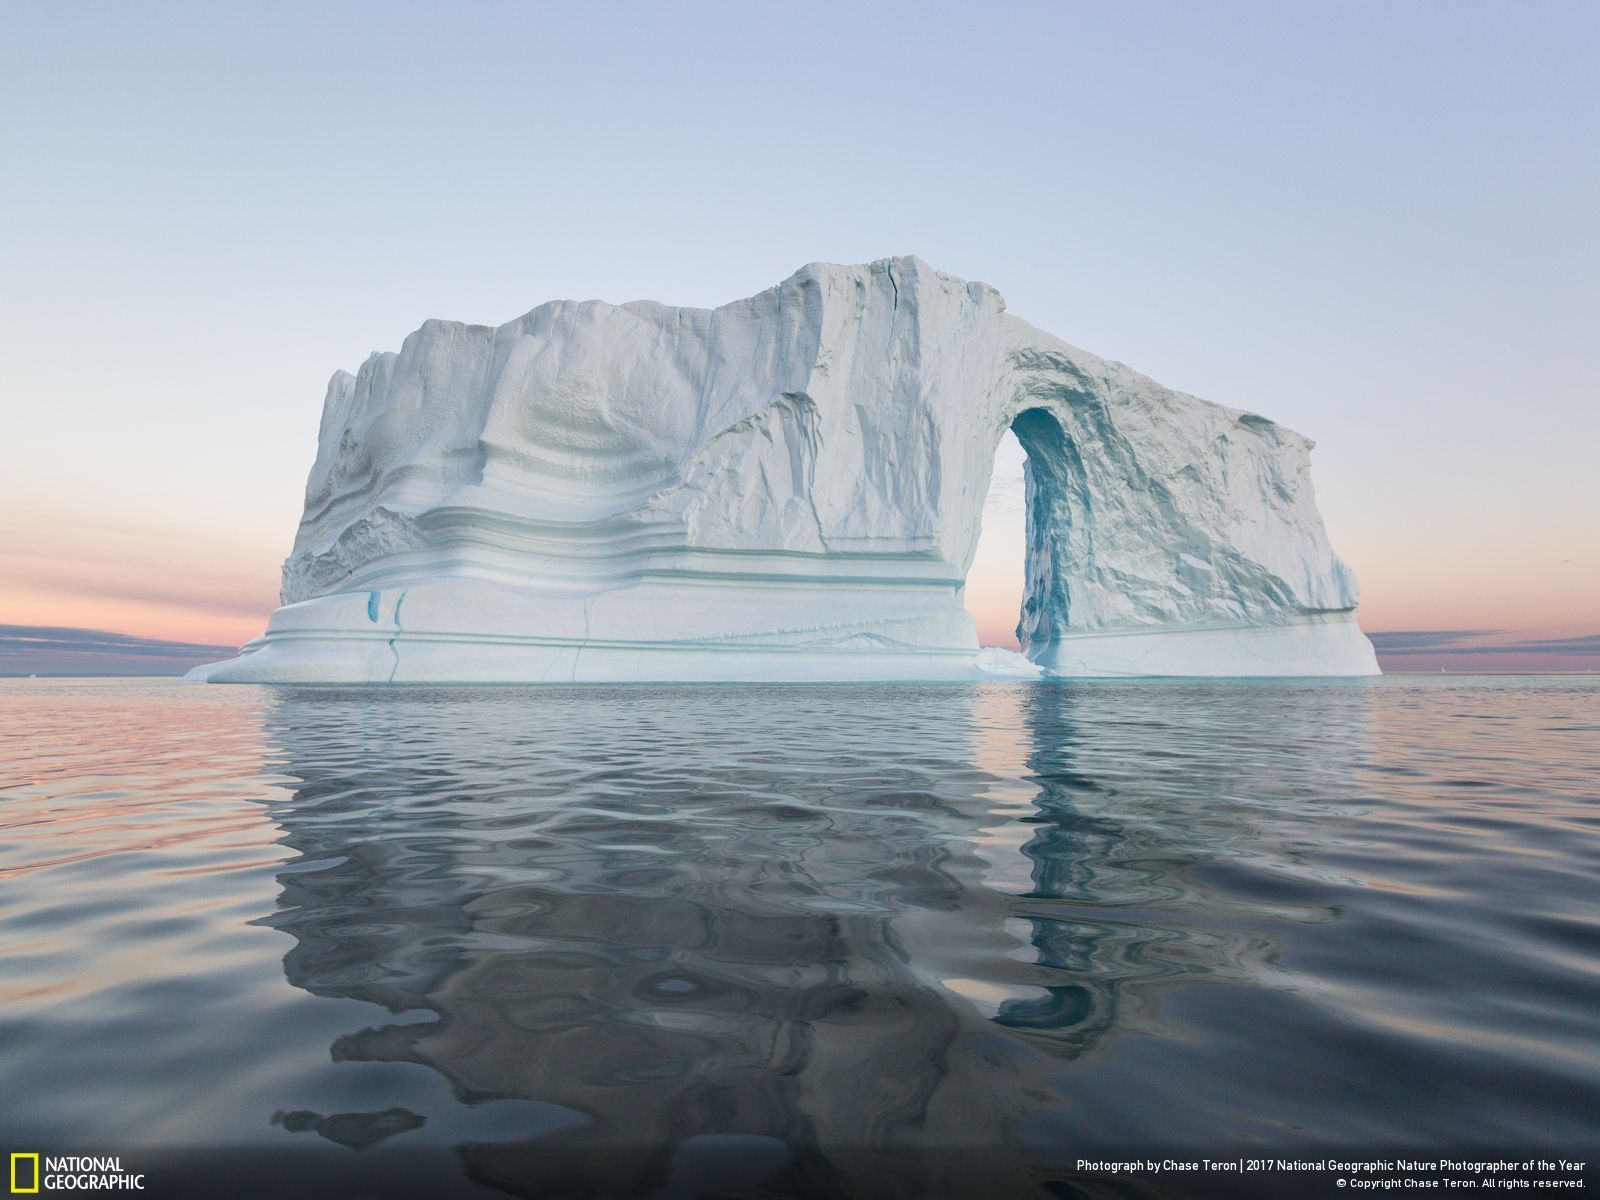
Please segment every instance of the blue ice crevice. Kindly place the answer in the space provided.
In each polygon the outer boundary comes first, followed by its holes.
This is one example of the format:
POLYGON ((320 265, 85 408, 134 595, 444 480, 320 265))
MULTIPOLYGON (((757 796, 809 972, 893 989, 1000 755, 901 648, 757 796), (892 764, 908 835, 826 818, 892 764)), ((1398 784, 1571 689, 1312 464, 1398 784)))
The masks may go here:
MULTIPOLYGON (((400 659, 397 643, 403 630, 401 622, 401 609, 407 594, 408 589, 402 589, 396 601, 392 619, 395 627, 395 635, 388 640, 388 645, 393 657, 393 661, 387 682, 394 683, 397 673, 400 659)), ((375 609, 377 593, 372 593, 374 599, 369 602, 369 613, 375 609)))

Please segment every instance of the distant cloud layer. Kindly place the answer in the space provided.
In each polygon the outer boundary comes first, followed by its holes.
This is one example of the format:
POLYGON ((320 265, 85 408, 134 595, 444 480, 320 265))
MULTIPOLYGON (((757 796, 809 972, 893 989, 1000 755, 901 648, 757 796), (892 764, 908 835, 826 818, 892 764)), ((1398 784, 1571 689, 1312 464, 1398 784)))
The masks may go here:
POLYGON ((236 647, 155 639, 98 630, 50 626, 0 625, 0 674, 107 675, 177 675, 193 666, 232 655, 236 647))
POLYGON ((1460 644, 1505 632, 1500 630, 1379 631, 1368 635, 1380 656, 1431 654, 1535 654, 1590 655, 1600 654, 1600 634, 1563 638, 1530 639, 1490 644, 1460 644))
POLYGON ((1495 635, 1504 632, 1496 629, 1480 630, 1418 630, 1368 633, 1368 636, 1379 653, 1387 654, 1400 653, 1413 653, 1437 650, 1453 646, 1465 640, 1495 635))

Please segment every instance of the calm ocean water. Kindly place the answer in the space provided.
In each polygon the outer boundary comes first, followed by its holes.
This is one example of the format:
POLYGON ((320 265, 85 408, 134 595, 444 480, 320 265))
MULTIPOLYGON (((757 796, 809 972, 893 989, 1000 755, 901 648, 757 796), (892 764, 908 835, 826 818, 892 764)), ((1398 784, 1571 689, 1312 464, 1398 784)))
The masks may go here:
POLYGON ((120 1155, 158 1184, 207 1164, 235 1195, 289 1170, 337 1195, 378 1194, 397 1177, 427 1194, 619 1196, 1056 1196, 1105 1194, 1075 1175, 1080 1156, 1492 1151, 1596 1157, 1600 1116, 1600 681, 1583 677, 1395 678, 1355 682, 328 689, 206 687, 163 681, 0 682, 0 1146, 120 1155))

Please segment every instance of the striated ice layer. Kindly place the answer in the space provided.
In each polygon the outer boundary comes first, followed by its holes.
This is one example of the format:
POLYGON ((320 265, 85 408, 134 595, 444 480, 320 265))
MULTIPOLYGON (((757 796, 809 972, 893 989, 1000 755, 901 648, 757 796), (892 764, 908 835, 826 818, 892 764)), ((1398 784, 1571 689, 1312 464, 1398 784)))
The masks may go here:
POLYGON ((214 681, 328 682, 985 678, 1012 675, 1352 675, 1377 673, 1373 650, 1356 625, 1357 581, 1330 549, 1310 486, 1309 440, 1262 417, 1207 403, 1069 346, 1009 315, 994 289, 939 273, 913 257, 858 266, 810 265, 773 289, 715 310, 557 301, 498 328, 434 321, 329 386, 303 517, 283 574, 282 607, 237 658, 192 673, 214 681), (1028 453, 1026 591, 1018 630, 1025 657, 980 650, 961 596, 999 438, 1010 427, 1028 453))

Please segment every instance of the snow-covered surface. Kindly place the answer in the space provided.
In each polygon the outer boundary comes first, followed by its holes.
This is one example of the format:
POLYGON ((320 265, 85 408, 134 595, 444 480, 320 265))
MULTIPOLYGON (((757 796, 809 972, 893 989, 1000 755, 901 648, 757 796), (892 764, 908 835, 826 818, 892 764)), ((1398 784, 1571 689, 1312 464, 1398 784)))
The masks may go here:
POLYGON ((1372 674, 1378 667, 1354 620, 1356 579, 1330 549, 1313 499, 1306 438, 1261 417, 1206 403, 1067 345, 1008 314, 997 292, 899 257, 862 266, 810 265, 763 294, 713 310, 557 300, 497 328, 430 320, 403 344, 330 381, 301 524, 283 574, 283 607, 239 657, 191 673, 215 681, 309 681, 972 678, 1035 674, 1372 674), (998 440, 1010 426, 1028 452, 1026 594, 1019 633, 1027 660, 980 648, 961 597, 998 440))

